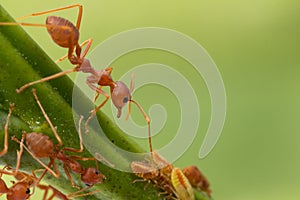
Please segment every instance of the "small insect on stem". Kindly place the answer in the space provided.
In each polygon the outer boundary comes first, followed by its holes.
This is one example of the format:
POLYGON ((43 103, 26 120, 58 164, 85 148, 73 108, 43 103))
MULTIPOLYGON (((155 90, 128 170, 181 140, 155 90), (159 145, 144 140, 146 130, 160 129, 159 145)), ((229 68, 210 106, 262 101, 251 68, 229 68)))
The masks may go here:
MULTIPOLYGON (((135 175, 143 179, 140 181, 146 181, 149 183, 153 182, 154 186, 162 190, 162 191, 159 195, 163 194, 166 195, 164 199, 171 199, 190 200, 194 200, 194 193, 193 189, 188 180, 185 176, 180 169, 175 167, 164 158, 155 151, 153 153, 153 158, 154 168, 151 162, 146 163, 137 161, 131 163, 131 168, 135 175)), ((136 182, 141 180, 137 180, 136 182)))
POLYGON ((19 94, 28 87, 38 83, 41 83, 49 80, 54 79, 72 72, 77 72, 91 46, 92 42, 92 38, 87 40, 80 45, 78 44, 79 38, 79 29, 81 24, 83 9, 82 5, 78 4, 73 4, 75 5, 71 5, 46 11, 34 13, 18 18, 16 22, 0 22, 0 26, 9 26, 16 25, 23 26, 42 27, 46 28, 53 41, 58 45, 64 48, 68 48, 68 54, 60 59, 59 58, 58 62, 67 58, 71 64, 76 66, 74 68, 43 78, 39 80, 28 83, 16 90, 19 94), (70 9, 73 8, 79 8, 76 25, 64 18, 55 16, 47 16, 45 24, 36 24, 21 22, 19 21, 31 17, 39 16, 47 14, 64 10, 70 9), (83 45, 87 45, 83 52, 82 49, 83 45), (73 54, 75 51, 75 55, 73 54))
POLYGON ((182 200, 194 200, 194 192, 192 187, 190 183, 183 173, 180 169, 175 167, 176 168, 173 168, 171 175, 171 181, 174 188, 179 199, 182 200))

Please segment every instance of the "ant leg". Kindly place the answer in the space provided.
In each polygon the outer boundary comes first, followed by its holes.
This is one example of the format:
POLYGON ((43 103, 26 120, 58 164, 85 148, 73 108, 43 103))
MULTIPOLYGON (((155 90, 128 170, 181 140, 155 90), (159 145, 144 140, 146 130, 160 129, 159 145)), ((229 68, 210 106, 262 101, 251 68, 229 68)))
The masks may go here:
MULTIPOLYGON (((20 146, 20 151, 17 150, 17 161, 15 170, 12 171, 14 172, 9 172, 4 169, 11 169, 10 167, 6 166, 2 169, 0 169, 0 173, 1 175, 4 174, 16 176, 18 173, 19 167, 20 169, 20 164, 21 158, 23 151, 23 145, 21 145, 22 144, 23 144, 25 136, 24 138, 23 135, 20 143, 20 146)), ((13 136, 12 139, 12 141, 14 137, 15 139, 15 136, 13 136)))
POLYGON ((0 152, 0 156, 2 156, 7 153, 8 147, 8 126, 9 120, 11 116, 13 108, 14 108, 14 104, 11 104, 10 107, 9 112, 7 116, 6 122, 4 128, 5 135, 4 136, 4 149, 0 152))
POLYGON ((99 192, 99 190, 95 190, 87 193, 79 194, 78 193, 82 192, 91 188, 93 186, 89 186, 84 188, 83 188, 79 190, 68 195, 66 196, 69 198, 81 197, 91 195, 99 192))
POLYGON ((82 116, 81 115, 79 122, 78 128, 78 132, 80 144, 80 149, 78 149, 67 147, 65 147, 61 150, 64 151, 75 152, 79 153, 83 151, 84 147, 83 146, 82 138, 81 125, 82 121, 84 117, 82 116))
POLYGON ((49 190, 49 187, 44 185, 38 184, 37 187, 42 190, 45 190, 43 197, 43 200, 44 200, 48 199, 46 198, 49 190))
MULTIPOLYGON (((50 158, 50 161, 48 165, 47 166, 49 169, 52 165, 55 170, 56 174, 60 175, 60 174, 55 162, 54 162, 53 158, 50 158)), ((37 185, 43 178, 47 172, 49 170, 45 169, 42 174, 36 182, 37 185)), ((35 175, 35 173, 33 170, 33 174, 35 175)), ((39 170, 34 170, 37 171, 39 170)))
POLYGON ((79 11, 77 19, 76 28, 79 29, 80 27, 82 16, 82 9, 83 11, 82 5, 78 4, 75 4, 71 5, 59 8, 49 10, 40 12, 33 13, 28 15, 17 18, 17 20, 22 20, 30 17, 44 15, 44 14, 48 14, 50 13, 59 11, 69 9, 76 7, 80 8, 79 9, 79 11))
POLYGON ((91 115, 89 117, 86 121, 85 126, 85 131, 87 134, 88 130, 88 124, 90 120, 94 117, 97 112, 97 111, 101 109, 101 106, 102 108, 109 99, 111 97, 108 95, 103 91, 103 93, 102 93, 106 98, 102 103, 93 110, 91 111, 91 115))
POLYGON ((93 110, 92 109, 90 117, 86 120, 85 127, 85 131, 87 134, 88 130, 88 124, 90 120, 94 117, 97 111, 103 107, 108 100, 109 100, 110 96, 104 92, 101 88, 102 87, 98 87, 98 88, 92 84, 92 80, 91 82, 88 78, 86 82, 90 88, 100 94, 104 95, 106 98, 102 103, 93 110))
POLYGON ((20 22, 0 22, 0 25, 3 26, 24 26, 39 27, 46 27, 49 25, 43 24, 30 23, 20 22))
MULTIPOLYGON (((96 91, 93 101, 95 103, 99 96, 101 94, 97 92, 96 91)), ((100 86, 99 84, 98 89, 100 89, 101 91, 102 87, 101 84, 100 86)))
POLYGON ((54 134, 59 143, 58 145, 57 143, 57 146, 61 146, 63 144, 61 139, 52 123, 51 122, 42 105, 40 102, 36 93, 36 90, 34 89, 32 89, 32 92, 38 105, 40 108, 46 120, 50 126, 52 130, 52 131, 54 134))
POLYGON ((77 71, 76 66, 75 68, 60 72, 56 74, 52 75, 49 76, 36 81, 31 82, 24 85, 18 89, 15 90, 17 91, 15 92, 20 93, 28 87, 34 85, 38 83, 42 83, 47 81, 50 80, 63 76, 72 72, 76 72, 77 71))
MULTIPOLYGON (((69 199, 68 197, 57 189, 50 185, 47 186, 43 185, 39 185, 37 186, 41 189, 43 189, 48 192, 49 189, 52 189, 53 193, 51 195, 47 200, 51 200, 55 197, 59 198, 60 199, 67 199, 65 200, 69 199)), ((42 199, 45 200, 47 199, 42 199)))
POLYGON ((23 145, 21 144, 24 144, 25 135, 23 133, 20 145, 20 151, 17 151, 17 162, 16 167, 14 171, 15 174, 17 174, 20 167, 21 155, 22 157, 23 151, 23 145))
MULTIPOLYGON (((76 55, 80 54, 81 50, 81 49, 84 45, 88 45, 87 46, 84 50, 82 54, 80 55, 80 59, 83 60, 90 48, 93 40, 91 39, 89 39, 85 41, 84 42, 77 46, 76 47, 76 51, 79 51, 75 53, 77 54, 76 55)), ((68 52, 69 53, 65 55, 55 61, 57 63, 62 61, 66 59, 67 58, 69 58, 70 54, 70 52, 68 52)), ((71 50, 71 55, 73 54, 74 50, 75 49, 71 49, 72 51, 71 50)), ((70 51, 70 49, 68 50, 70 51)))
MULTIPOLYGON (((69 48, 68 57, 68 58, 72 64, 76 64, 79 68, 80 67, 83 61, 83 60, 85 57, 90 48, 92 43, 92 39, 89 39, 85 41, 80 45, 77 43, 75 48, 75 52, 77 57, 76 56, 74 61, 74 57, 73 54, 74 48, 69 48), (81 53, 83 44, 84 45, 86 45, 87 43, 87 46, 82 54, 81 53)), ((75 32, 71 32, 72 36, 74 33, 75 32)))
POLYGON ((67 177, 70 182, 73 188, 74 187, 75 187, 79 189, 81 187, 78 186, 74 183, 69 171, 66 164, 63 165, 64 169, 65 173, 66 173, 67 177))
POLYGON ((85 58, 86 55, 90 48, 92 44, 93 39, 92 41, 92 39, 89 39, 85 41, 79 46, 81 47, 87 44, 87 46, 83 52, 80 56, 81 59, 85 58))

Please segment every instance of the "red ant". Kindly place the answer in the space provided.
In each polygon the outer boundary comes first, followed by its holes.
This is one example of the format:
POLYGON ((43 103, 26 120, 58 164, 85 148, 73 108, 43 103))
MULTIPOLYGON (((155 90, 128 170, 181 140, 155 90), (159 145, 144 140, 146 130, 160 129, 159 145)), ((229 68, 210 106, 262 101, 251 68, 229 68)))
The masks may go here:
MULTIPOLYGON (((36 24, 21 22, 0 22, 0 25, 16 25, 27 26, 42 27, 46 27, 49 34, 54 42, 58 45, 64 48, 68 48, 68 52, 67 57, 72 64, 77 66, 75 68, 58 73, 41 79, 33 82, 28 83, 16 90, 20 94, 23 90, 32 85, 54 79, 72 72, 78 72, 83 59, 86 55, 92 43, 92 39, 85 40, 80 46, 78 42, 79 38, 79 30, 81 22, 83 9, 82 5, 78 4, 73 5, 67 6, 46 11, 34 13, 19 18, 16 20, 21 20, 29 17, 38 16, 50 13, 77 7, 79 8, 79 11, 77 19, 76 26, 71 22, 65 18, 54 16, 48 16, 46 19, 46 24, 36 24), (87 46, 82 54, 82 46, 87 44, 87 46), (76 56, 72 54, 75 51, 76 56)), ((58 62, 64 59, 64 57, 60 59, 59 58, 58 62)))
POLYGON ((54 134, 58 141, 58 144, 54 145, 52 141, 47 136, 42 133, 38 133, 34 132, 30 133, 23 133, 21 142, 17 138, 13 138, 13 140, 19 143, 25 150, 29 152, 30 155, 42 165, 45 169, 39 179, 40 181, 46 173, 48 171, 56 177, 59 178, 60 174, 57 167, 55 163, 55 159, 60 160, 63 164, 65 172, 67 176, 73 187, 77 187, 73 181, 69 171, 80 174, 82 182, 88 186, 85 188, 80 190, 80 192, 88 189, 97 183, 101 183, 105 180, 105 176, 99 172, 98 167, 98 163, 96 162, 96 168, 90 167, 84 169, 79 162, 75 160, 81 160, 85 161, 89 160, 97 160, 94 158, 88 158, 72 155, 74 156, 69 156, 64 152, 74 152, 78 153, 83 152, 83 147, 82 140, 81 129, 80 125, 83 119, 83 117, 80 118, 79 123, 79 131, 78 131, 80 142, 80 149, 76 149, 68 147, 61 148, 62 144, 63 144, 61 140, 49 118, 42 106, 38 98, 35 90, 33 89, 32 91, 37 103, 39 106, 46 120, 50 126, 54 134), (39 158, 46 158, 47 156, 50 160, 49 165, 45 165, 39 158), (22 142, 26 139, 26 147, 22 142), (53 166, 55 172, 49 167, 53 166))
POLYGON ((150 120, 149 118, 139 103, 132 99, 131 93, 133 92, 134 88, 134 78, 133 74, 130 85, 130 89, 121 81, 113 81, 112 76, 111 78, 112 67, 108 67, 100 70, 95 70, 91 65, 88 59, 84 59, 79 69, 84 72, 90 73, 91 75, 87 77, 86 82, 89 87, 96 92, 96 97, 95 95, 94 102, 98 98, 99 94, 105 95, 105 100, 92 111, 90 116, 87 120, 85 124, 85 129, 88 133, 88 124, 91 119, 95 116, 96 112, 102 108, 109 99, 111 97, 112 101, 114 105, 118 110, 117 117, 120 117, 122 113, 122 108, 129 102, 128 109, 128 113, 125 120, 127 120, 130 114, 131 110, 131 103, 134 103, 138 108, 140 110, 148 125, 148 137, 150 149, 150 153, 152 154, 152 146, 150 130, 150 120), (101 90, 103 86, 109 86, 111 95, 110 97, 105 91, 101 90), (97 88, 94 84, 98 84, 97 88))

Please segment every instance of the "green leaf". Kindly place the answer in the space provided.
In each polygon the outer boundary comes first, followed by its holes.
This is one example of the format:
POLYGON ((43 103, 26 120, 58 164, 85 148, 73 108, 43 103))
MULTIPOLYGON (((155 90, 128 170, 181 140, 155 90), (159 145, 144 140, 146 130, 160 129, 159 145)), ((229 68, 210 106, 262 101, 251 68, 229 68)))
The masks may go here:
MULTIPOLYGON (((19 26, 0 26, 0 129, 0 144, 3 144, 3 130, 10 103, 15 103, 15 108, 9 124, 9 138, 14 135, 20 139, 23 131, 29 132, 38 131, 49 135, 52 140, 56 141, 50 128, 44 124, 45 120, 31 92, 32 87, 27 89, 20 94, 16 93, 16 89, 28 82, 57 73, 60 69, 40 48, 19 26)), ((75 148, 79 146, 79 141, 76 128, 78 124, 79 115, 83 114, 89 107, 93 108, 93 103, 79 90, 67 76, 35 85, 39 98, 53 124, 57 127, 58 132, 65 146, 75 148), (72 98, 80 98, 81 106, 74 109, 72 106, 72 98), (73 96, 74 92, 77 96, 73 96)), ((160 199, 158 192, 154 187, 149 186, 144 191, 145 183, 132 183, 137 177, 133 174, 120 171, 111 168, 105 165, 99 164, 100 171, 107 177, 105 183, 94 186, 93 189, 99 189, 100 192, 88 197, 88 199, 160 199)), ((120 154, 116 153, 110 141, 119 147, 127 151, 136 152, 143 152, 145 151, 129 138, 106 116, 102 113, 98 112, 97 116, 102 129, 95 132, 93 125, 90 129, 90 133, 84 137, 85 142, 96 147, 101 147, 101 155, 113 162, 128 167, 130 163, 127 158, 120 154), (104 140, 106 136, 109 140, 104 140)), ((61 178, 57 179, 50 175, 46 177, 46 181, 50 184, 63 190, 66 194, 76 191, 70 184, 62 172, 61 178)), ((15 166, 16 158, 16 151, 20 147, 16 143, 9 140, 9 152, 0 158, 0 164, 5 165, 15 166)), ((21 169, 25 171, 29 172, 42 167, 34 160, 28 154, 24 153, 21 164, 21 169)), ((0 5, 0 22, 13 21, 3 8, 0 5)), ((95 162, 82 162, 83 167, 94 166, 95 162)), ((86 149, 82 155, 85 157, 93 157, 86 149)), ((80 184, 80 177, 74 176, 75 183, 80 184)), ((52 41, 48 41, 52 45, 56 45, 52 41)))

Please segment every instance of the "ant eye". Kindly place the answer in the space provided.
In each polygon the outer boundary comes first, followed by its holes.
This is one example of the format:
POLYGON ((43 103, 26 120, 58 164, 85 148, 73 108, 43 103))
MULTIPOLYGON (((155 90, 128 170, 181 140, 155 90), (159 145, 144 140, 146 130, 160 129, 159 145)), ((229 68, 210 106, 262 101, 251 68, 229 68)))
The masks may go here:
POLYGON ((95 175, 96 173, 98 176, 99 172, 100 171, 95 171, 95 175))
POLYGON ((27 187, 26 194, 30 194, 30 189, 28 188, 27 187))
POLYGON ((126 97, 123 99, 123 103, 127 103, 128 101, 128 97, 126 97))

